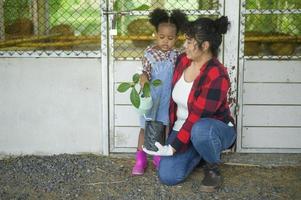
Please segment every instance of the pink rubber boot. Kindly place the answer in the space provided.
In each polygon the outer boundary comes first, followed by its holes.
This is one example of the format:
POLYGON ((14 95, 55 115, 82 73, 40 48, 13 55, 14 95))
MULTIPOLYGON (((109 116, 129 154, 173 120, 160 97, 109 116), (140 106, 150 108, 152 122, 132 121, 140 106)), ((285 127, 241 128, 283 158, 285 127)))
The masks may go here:
POLYGON ((132 170, 132 175, 143 175, 145 170, 147 166, 147 157, 146 153, 141 150, 138 150, 136 153, 136 162, 132 170))
POLYGON ((152 162, 156 169, 157 171, 159 168, 160 160, 160 156, 153 156, 153 161, 152 162))

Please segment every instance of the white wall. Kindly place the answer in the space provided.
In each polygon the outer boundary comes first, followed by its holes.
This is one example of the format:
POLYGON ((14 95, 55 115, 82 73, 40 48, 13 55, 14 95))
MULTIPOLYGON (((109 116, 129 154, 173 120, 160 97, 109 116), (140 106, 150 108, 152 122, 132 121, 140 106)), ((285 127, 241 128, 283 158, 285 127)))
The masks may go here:
POLYGON ((301 62, 296 60, 245 60, 243 74, 241 75, 242 81, 242 102, 238 102, 241 106, 241 115, 239 115, 242 124, 241 131, 241 140, 238 140, 237 148, 239 152, 245 152, 249 153, 253 152, 270 153, 301 153, 301 70, 300 66, 301 62))
POLYGON ((101 60, 93 58, 86 59, 72 58, 0 58, 0 154, 5 155, 35 154, 38 155, 66 153, 81 153, 85 152, 96 153, 102 153, 101 122, 101 60))
POLYGON ((121 93, 117 92, 118 85, 122 82, 130 81, 132 78, 132 76, 142 64, 141 61, 116 61, 114 64, 114 76, 113 85, 114 85, 112 93, 114 94, 114 117, 110 120, 115 130, 111 132, 110 143, 110 152, 135 152, 137 148, 139 128, 139 116, 133 107, 130 102, 130 90, 125 93, 121 93))

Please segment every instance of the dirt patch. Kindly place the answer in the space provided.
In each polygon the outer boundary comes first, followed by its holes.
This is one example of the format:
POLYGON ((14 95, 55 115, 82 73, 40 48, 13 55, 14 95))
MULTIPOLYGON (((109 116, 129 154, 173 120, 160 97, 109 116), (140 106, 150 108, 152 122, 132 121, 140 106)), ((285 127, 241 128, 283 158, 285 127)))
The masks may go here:
POLYGON ((200 185, 203 175, 201 168, 197 168, 189 178, 183 183, 176 186, 166 186, 161 184, 158 179, 155 171, 149 160, 149 166, 144 176, 136 177, 131 176, 131 169, 134 163, 133 156, 120 158, 91 155, 59 155, 57 156, 29 156, 13 158, 8 158, 0 161, 0 199, 90 199, 140 199, 177 199, 181 200, 206 199, 231 199, 235 200, 240 199, 248 200, 275 199, 301 199, 301 166, 281 167, 247 167, 228 165, 222 165, 221 171, 224 176, 224 183, 222 188, 218 192, 210 194, 202 193, 199 190, 200 185))

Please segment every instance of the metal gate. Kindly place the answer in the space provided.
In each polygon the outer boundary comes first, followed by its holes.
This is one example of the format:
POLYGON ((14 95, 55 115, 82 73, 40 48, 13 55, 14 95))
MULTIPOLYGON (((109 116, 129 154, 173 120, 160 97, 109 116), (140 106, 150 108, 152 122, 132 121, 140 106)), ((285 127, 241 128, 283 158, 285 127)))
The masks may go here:
POLYGON ((132 75, 141 64, 140 58, 145 47, 153 42, 152 28, 147 22, 147 16, 151 10, 157 7, 165 8, 169 10, 176 9, 181 9, 188 14, 189 18, 193 19, 201 15, 215 18, 222 15, 228 16, 231 25, 229 31, 224 37, 224 42, 221 48, 220 59, 228 68, 232 83, 232 87, 229 96, 231 103, 231 111, 237 119, 238 127, 237 151, 242 152, 300 152, 300 129, 301 125, 300 108, 300 95, 293 91, 300 91, 300 19, 300 2, 293 0, 272 1, 252 0, 240 1, 206 0, 199 1, 195 0, 188 1, 176 0, 154 0, 132 1, 118 0, 120 1, 104 1, 102 7, 102 31, 102 45, 102 55, 103 69, 103 79, 107 79, 109 97, 103 97, 108 103, 109 107, 106 113, 109 113, 108 121, 109 127, 109 152, 133 152, 136 148, 139 129, 138 116, 131 107, 129 99, 126 95, 117 93, 116 88, 120 82, 129 81, 132 75), (275 92, 283 87, 286 92, 282 93, 275 92), (278 115, 288 116, 285 119, 274 117, 278 115), (283 70, 283 65, 288 66, 287 70, 283 70), (272 30, 277 30, 277 34, 273 34, 272 30), (282 98, 285 94, 288 98, 282 98))
MULTIPOLYGON (((109 113, 108 119, 109 129, 109 152, 132 152, 136 150, 139 128, 138 116, 130 105, 129 94, 120 94, 115 90, 120 82, 131 80, 132 73, 135 73, 141 64, 141 57, 145 48, 153 42, 153 28, 148 22, 147 18, 152 9, 157 7, 164 8, 168 10, 177 9, 181 9, 188 15, 190 20, 194 19, 200 16, 206 16, 216 18, 226 13, 233 25, 225 39, 225 44, 231 48, 221 49, 220 59, 228 66, 231 75, 231 79, 235 82, 237 63, 237 48, 238 40, 232 40, 237 37, 238 32, 237 29, 238 25, 237 20, 238 12, 232 12, 234 6, 239 7, 238 3, 232 4, 232 8, 225 9, 225 2, 221 0, 148 0, 134 1, 119 0, 115 1, 103 1, 102 6, 102 66, 107 66, 103 71, 103 80, 108 74, 108 97, 103 97, 105 102, 109 102, 109 110, 105 110, 105 105, 103 108, 105 113, 109 113)), ((236 87, 234 82, 230 97, 233 101, 232 108, 235 109, 236 87)), ((181 47, 184 40, 181 36, 176 47, 181 47)))
POLYGON ((284 153, 301 153, 301 92, 301 61, 300 63, 301 55, 301 6, 300 1, 290 0, 268 1, 245 0, 241 2, 240 27, 240 40, 239 63, 238 103, 240 107, 237 120, 238 124, 238 130, 237 151, 242 152, 284 153))
MULTIPOLYGON (((301 102, 300 90, 301 80, 300 58, 301 54, 301 7, 300 0, 243 0, 239 1, 223 0, 87 0, 14 0, 6 1, 0 0, 0 57, 70 57, 96 59, 101 59, 101 82, 98 87, 102 96, 101 120, 104 155, 110 152, 130 152, 135 150, 137 144, 138 128, 138 116, 131 107, 129 98, 116 92, 116 87, 120 82, 130 80, 132 75, 141 64, 140 58, 144 50, 153 40, 153 29, 148 23, 147 16, 153 8, 160 7, 168 10, 180 9, 187 13, 191 20, 199 16, 206 16, 214 18, 223 15, 228 16, 230 23, 230 29, 224 37, 224 42, 221 48, 220 60, 228 67, 232 85, 229 95, 231 102, 233 114, 237 117, 238 131, 237 150, 241 152, 301 152, 301 102)), ((183 42, 183 37, 179 38, 178 48, 183 42)))

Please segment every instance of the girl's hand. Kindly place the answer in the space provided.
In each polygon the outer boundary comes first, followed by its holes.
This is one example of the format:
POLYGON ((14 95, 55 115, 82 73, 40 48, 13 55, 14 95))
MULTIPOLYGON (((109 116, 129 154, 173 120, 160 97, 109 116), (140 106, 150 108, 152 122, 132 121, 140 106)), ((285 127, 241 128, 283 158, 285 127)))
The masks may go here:
POLYGON ((147 75, 144 73, 140 75, 140 85, 142 89, 144 85, 146 82, 149 82, 147 75))

